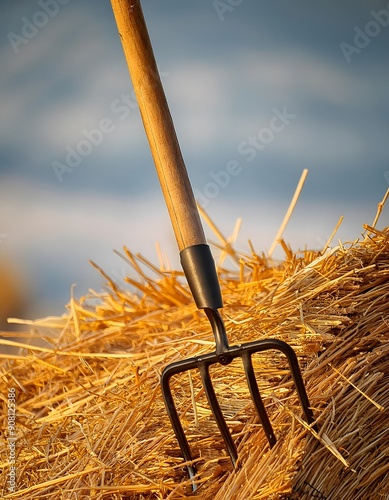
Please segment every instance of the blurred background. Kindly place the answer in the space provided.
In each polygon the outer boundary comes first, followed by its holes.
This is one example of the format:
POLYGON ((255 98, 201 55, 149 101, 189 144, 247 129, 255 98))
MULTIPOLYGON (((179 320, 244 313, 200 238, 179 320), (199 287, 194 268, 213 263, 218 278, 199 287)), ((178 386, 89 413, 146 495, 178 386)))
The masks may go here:
MULTIPOLYGON (((346 217, 336 236, 344 242, 360 237, 363 223, 371 223, 389 183, 388 143, 389 135, 389 3, 385 1, 334 1, 282 0, 275 2, 240 0, 143 0, 143 8, 168 101, 196 196, 225 235, 230 235, 238 216, 244 221, 235 247, 247 251, 250 238, 257 252, 266 252, 274 239, 304 168, 310 169, 308 178, 284 237, 294 250, 323 247, 341 215, 346 217)), ((117 281, 131 270, 114 252, 125 245, 158 265, 157 242, 173 267, 178 266, 177 249, 148 148, 109 1, 81 0, 2 0, 0 22, 0 242, 1 330, 7 316, 33 318, 64 313, 73 283, 76 298, 86 294, 89 289, 101 290, 102 279, 87 261, 92 259, 117 281)), ((388 207, 381 216, 379 228, 388 224, 388 207)), ((274 255, 284 257, 279 248, 274 255)))

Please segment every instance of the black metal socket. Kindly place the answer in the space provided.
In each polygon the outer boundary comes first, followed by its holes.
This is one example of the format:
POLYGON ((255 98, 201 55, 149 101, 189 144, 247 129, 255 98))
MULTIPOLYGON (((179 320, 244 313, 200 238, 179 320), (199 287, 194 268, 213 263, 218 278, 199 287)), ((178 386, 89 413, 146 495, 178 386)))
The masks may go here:
POLYGON ((180 252, 181 264, 196 304, 199 309, 204 309, 209 308, 215 310, 223 307, 223 302, 215 264, 209 245, 205 244, 189 246, 180 252))

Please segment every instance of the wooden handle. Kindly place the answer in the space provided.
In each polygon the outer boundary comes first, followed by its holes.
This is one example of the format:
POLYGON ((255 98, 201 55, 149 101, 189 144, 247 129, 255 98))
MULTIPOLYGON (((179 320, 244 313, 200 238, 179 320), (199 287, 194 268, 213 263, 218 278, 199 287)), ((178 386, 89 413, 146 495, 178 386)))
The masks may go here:
POLYGON ((142 10, 140 0, 111 0, 112 7, 142 118, 159 179, 180 251, 192 245, 205 244, 206 240, 190 183, 164 92, 158 71, 142 10))

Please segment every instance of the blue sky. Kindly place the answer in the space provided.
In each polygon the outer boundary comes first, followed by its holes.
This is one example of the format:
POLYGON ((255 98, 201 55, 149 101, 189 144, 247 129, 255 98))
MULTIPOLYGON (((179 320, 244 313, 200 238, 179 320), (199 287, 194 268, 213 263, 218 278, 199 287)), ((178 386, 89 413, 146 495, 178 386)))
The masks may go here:
MULTIPOLYGON (((276 233, 304 167, 310 172, 285 237, 295 251, 306 246, 316 248, 324 243, 342 214, 345 218, 338 235, 345 242, 359 237, 364 223, 370 223, 388 186, 389 92, 389 3, 385 1, 214 1, 144 0, 143 8, 180 144, 195 192, 224 234, 230 234, 238 216, 244 220, 236 247, 246 251, 249 237, 259 253, 268 249, 276 233)), ((130 271, 114 253, 125 245, 158 264, 156 241, 174 267, 178 265, 177 250, 137 108, 109 1, 73 0, 3 1, 0 19, 0 103, 0 230, 2 255, 10 257, 28 285, 31 315, 61 314, 75 282, 75 296, 84 295, 89 288, 101 289, 100 275, 87 263, 91 258, 116 279, 130 271)), ((380 226, 388 225, 387 209, 381 217, 380 226)))

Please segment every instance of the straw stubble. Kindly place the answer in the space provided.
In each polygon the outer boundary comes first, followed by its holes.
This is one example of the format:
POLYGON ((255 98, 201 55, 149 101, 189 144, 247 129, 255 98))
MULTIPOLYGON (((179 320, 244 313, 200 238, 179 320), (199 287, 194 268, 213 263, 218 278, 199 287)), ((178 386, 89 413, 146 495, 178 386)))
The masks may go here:
MULTIPOLYGON (((223 412, 239 449, 239 469, 233 471, 209 409, 198 373, 173 377, 172 390, 199 469, 197 498, 224 500, 268 499, 385 500, 389 496, 388 436, 389 329, 389 231, 367 228, 364 240, 325 251, 288 252, 285 262, 275 263, 262 255, 239 253, 229 247, 222 260, 231 255, 239 270, 219 269, 225 306, 223 314, 231 344, 272 337, 284 340, 296 350, 320 434, 306 426, 284 356, 271 352, 253 357, 260 390, 278 440, 271 450, 253 409, 240 363, 212 368, 211 375, 223 412)), ((191 496, 191 485, 163 405, 159 384, 160 371, 170 362, 213 350, 212 334, 204 314, 196 310, 180 271, 162 271, 125 248, 122 256, 133 270, 125 283, 115 283, 99 268, 106 281, 106 290, 78 300, 72 298, 65 316, 26 323, 33 334, 40 333, 46 341, 45 346, 22 344, 19 355, 3 355, 0 363, 3 404, 5 411, 7 390, 14 386, 17 396, 17 492, 7 491, 9 460, 6 438, 1 443, 1 498, 179 499, 191 496)), ((6 412, 2 411, 2 429, 7 427, 6 412)), ((1 344, 14 344, 4 338, 1 344)))

